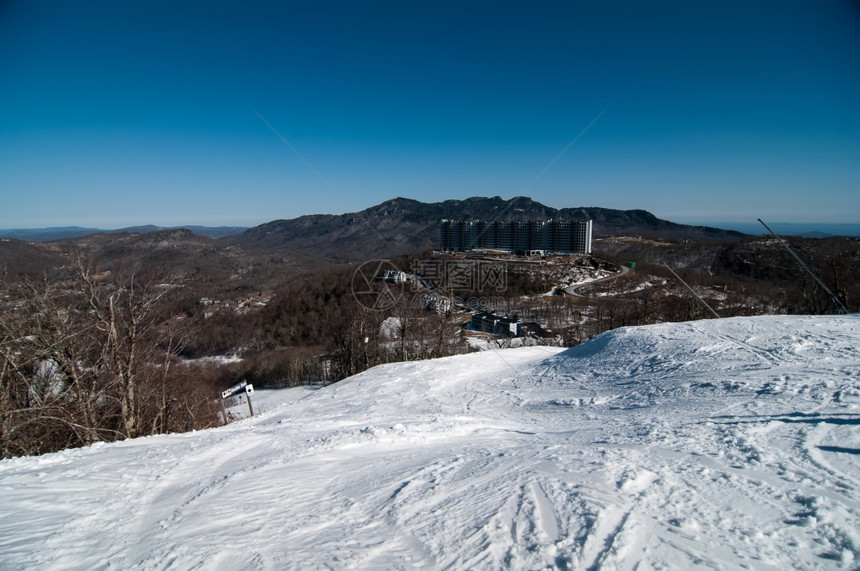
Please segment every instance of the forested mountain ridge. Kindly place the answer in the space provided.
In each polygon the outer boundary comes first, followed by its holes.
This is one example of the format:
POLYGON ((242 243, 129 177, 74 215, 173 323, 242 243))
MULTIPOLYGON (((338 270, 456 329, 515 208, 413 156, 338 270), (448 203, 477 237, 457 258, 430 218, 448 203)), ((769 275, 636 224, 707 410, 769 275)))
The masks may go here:
POLYGON ((701 226, 688 226, 660 219, 645 210, 617 210, 597 207, 555 208, 544 205, 527 197, 517 197, 507 200, 497 197, 480 197, 431 203, 398 197, 358 212, 335 215, 321 214, 268 222, 224 239, 265 249, 285 248, 310 252, 339 261, 355 261, 400 255, 437 248, 439 244, 439 221, 443 219, 464 220, 546 220, 550 219, 573 220, 593 220, 595 237, 623 235, 637 235, 668 240, 730 240, 743 238, 743 233, 701 226))

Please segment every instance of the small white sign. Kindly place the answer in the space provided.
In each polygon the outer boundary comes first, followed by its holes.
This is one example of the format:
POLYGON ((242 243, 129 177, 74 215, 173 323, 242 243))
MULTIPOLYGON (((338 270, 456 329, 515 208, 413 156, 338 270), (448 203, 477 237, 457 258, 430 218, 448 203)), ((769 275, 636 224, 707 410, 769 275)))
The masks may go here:
POLYGON ((249 394, 247 395, 253 394, 254 390, 252 383, 245 386, 246 393, 249 394))
POLYGON ((242 381, 234 385, 228 389, 222 392, 222 399, 225 399, 229 397, 244 388, 248 385, 247 381, 242 381))

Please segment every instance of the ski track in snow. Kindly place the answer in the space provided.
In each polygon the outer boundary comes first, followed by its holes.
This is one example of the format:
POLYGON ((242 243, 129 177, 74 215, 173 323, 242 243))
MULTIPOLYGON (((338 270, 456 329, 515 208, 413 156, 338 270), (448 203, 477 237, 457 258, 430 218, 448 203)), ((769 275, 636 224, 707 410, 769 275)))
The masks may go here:
POLYGON ((219 429, 140 439, 0 462, 0 569, 542 569, 784 569, 857 568, 860 539, 860 317, 771 317, 726 319, 615 330, 570 350, 533 347, 382 366, 319 390, 258 391, 253 397, 262 414, 219 429))

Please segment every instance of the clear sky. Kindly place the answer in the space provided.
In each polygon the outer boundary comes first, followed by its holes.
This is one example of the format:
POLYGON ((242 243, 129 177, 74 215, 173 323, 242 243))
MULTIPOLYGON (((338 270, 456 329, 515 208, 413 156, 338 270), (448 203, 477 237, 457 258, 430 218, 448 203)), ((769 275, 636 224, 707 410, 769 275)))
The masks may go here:
POLYGON ((274 2, 80 1, 4 0, 0 6, 0 228, 76 225, 115 228, 138 224, 254 225, 280 218, 360 210, 398 195, 431 202, 454 198, 526 195, 553 207, 594 206, 645 210, 677 222, 773 220, 787 222, 860 222, 860 3, 856 0, 745 0, 477 2, 345 1, 274 2))

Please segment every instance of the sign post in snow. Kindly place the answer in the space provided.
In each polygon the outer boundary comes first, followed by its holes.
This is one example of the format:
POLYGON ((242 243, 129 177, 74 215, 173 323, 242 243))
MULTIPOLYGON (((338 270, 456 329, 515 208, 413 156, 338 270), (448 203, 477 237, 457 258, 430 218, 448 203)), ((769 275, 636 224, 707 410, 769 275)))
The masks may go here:
POLYGON ((253 384, 249 384, 245 386, 245 388, 250 416, 253 417, 254 415, 250 396, 253 392, 253 384))
POLYGON ((225 424, 229 421, 225 409, 224 400, 231 397, 243 389, 246 394, 249 411, 251 417, 254 416, 250 395, 254 392, 253 385, 246 382, 248 381, 242 381, 221 392, 221 401, 222 411, 225 420, 225 424))

